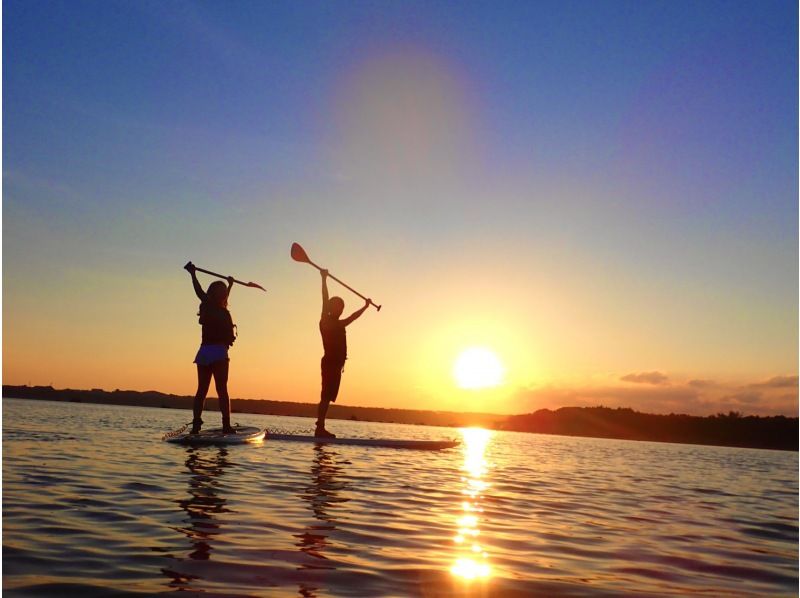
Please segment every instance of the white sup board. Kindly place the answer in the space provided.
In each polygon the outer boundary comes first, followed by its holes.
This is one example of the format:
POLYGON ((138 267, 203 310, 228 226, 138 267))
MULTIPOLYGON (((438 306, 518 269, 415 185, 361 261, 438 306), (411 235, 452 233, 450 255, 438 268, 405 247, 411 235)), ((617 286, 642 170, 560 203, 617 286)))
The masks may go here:
POLYGON ((168 435, 163 438, 166 442, 195 445, 220 445, 243 444, 258 442, 264 440, 266 430, 248 426, 236 426, 236 434, 224 434, 221 428, 204 429, 197 434, 192 435, 187 432, 174 435, 168 435))
POLYGON ((382 447, 387 448, 401 448, 425 450, 436 450, 456 447, 460 442, 456 440, 411 440, 389 439, 345 438, 327 438, 308 435, 282 434, 272 433, 267 430, 266 440, 271 441, 275 440, 280 441, 308 442, 312 443, 382 447))

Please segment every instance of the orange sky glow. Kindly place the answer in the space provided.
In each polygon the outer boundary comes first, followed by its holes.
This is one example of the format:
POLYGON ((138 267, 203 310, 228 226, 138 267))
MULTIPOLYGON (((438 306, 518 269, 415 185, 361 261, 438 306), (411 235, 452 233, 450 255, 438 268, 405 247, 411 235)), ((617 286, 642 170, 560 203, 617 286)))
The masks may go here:
MULTIPOLYGON (((196 380, 192 360, 200 340, 196 300, 183 265, 186 261, 265 285, 268 294, 236 286, 229 304, 240 335, 231 352, 231 396, 315 403, 319 392, 319 274, 312 268, 289 259, 290 243, 301 242, 315 261, 385 307, 369 311, 348 329, 349 353, 339 402, 350 405, 509 413, 576 405, 624 406, 647 412, 793 414, 797 412, 797 297, 756 286, 736 286, 742 272, 765 272, 782 249, 740 244, 736 231, 674 224, 681 236, 663 229, 665 222, 693 222, 670 205, 648 206, 635 187, 621 193, 612 180, 535 168, 538 153, 506 160, 501 168, 488 157, 493 120, 492 98, 468 66, 426 48, 399 44, 367 48, 332 74, 313 113, 301 114, 308 122, 327 122, 299 176, 290 181, 255 175, 241 186, 192 194, 177 186, 154 191, 133 180, 112 190, 130 201, 92 204, 79 188, 4 169, 3 383, 79 388, 130 389, 192 394, 196 380), (474 346, 489 348, 502 366, 502 379, 483 388, 460 388, 452 369, 461 351, 474 346), (25 197, 57 197, 67 208, 57 227, 26 207, 25 197)), ((201 129, 164 129, 164 143, 175 148, 204 133, 201 129)), ((620 115, 622 141, 636 135, 638 112, 620 115)), ((359 308, 361 300, 331 282, 331 292, 343 295, 349 311, 359 308)), ((623 143, 615 156, 621 165, 637 157, 623 143)))

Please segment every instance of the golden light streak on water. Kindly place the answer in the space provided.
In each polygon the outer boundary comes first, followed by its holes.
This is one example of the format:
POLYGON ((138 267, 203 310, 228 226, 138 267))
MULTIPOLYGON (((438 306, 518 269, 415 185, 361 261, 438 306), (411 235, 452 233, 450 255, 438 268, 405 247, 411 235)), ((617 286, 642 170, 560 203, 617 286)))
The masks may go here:
POLYGON ((461 479, 465 486, 461 493, 467 497, 461 503, 462 514, 455 520, 458 532, 454 538, 456 557, 450 571, 455 577, 465 580, 486 579, 491 575, 491 568, 488 561, 488 554, 477 540, 480 534, 480 517, 475 514, 483 512, 480 502, 484 491, 491 485, 481 478, 485 476, 488 468, 485 455, 491 432, 480 428, 467 428, 461 430, 464 443, 464 463, 462 467, 465 475, 461 479))
POLYGON ((460 525, 466 528, 473 528, 477 526, 478 521, 476 517, 469 515, 465 515, 460 518, 458 522, 460 525))
POLYGON ((479 578, 487 578, 490 574, 490 566, 484 562, 466 558, 459 558, 450 570, 455 575, 468 580, 479 578))

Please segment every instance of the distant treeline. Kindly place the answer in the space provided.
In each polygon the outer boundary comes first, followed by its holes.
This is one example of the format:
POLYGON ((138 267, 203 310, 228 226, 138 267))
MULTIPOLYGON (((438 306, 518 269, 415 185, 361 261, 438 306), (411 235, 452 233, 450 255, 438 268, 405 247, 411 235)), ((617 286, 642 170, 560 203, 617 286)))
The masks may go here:
POLYGON ((781 416, 762 417, 754 416, 743 416, 737 412, 701 417, 682 414, 657 415, 637 412, 629 408, 583 407, 565 407, 554 411, 543 409, 530 414, 509 416, 499 427, 505 430, 550 434, 694 444, 791 450, 798 451, 798 419, 781 416))
MULTIPOLYGON (((123 390, 105 391, 101 389, 84 390, 68 389, 55 389, 51 386, 17 386, 3 385, 3 397, 58 401, 184 409, 192 410, 193 396, 167 394, 156 391, 135 391, 123 390)), ((477 426, 495 428, 507 416, 492 414, 363 407, 331 404, 327 419, 337 419, 454 427, 477 426)), ((317 417, 317 404, 257 399, 232 399, 232 412, 283 416, 317 417)), ((217 398, 207 398, 204 411, 211 413, 218 411, 217 398)))
MULTIPOLYGON (((495 414, 413 410, 347 406, 332 404, 328 418, 337 419, 454 427, 477 426, 502 430, 574 436, 788 450, 798 450, 798 418, 744 416, 736 412, 705 417, 677 414, 661 415, 640 413, 628 408, 584 407, 566 407, 553 411, 544 409, 528 414, 508 416, 495 414)), ((3 385, 3 397, 89 403, 191 409, 193 397, 148 391, 54 389, 50 386, 15 386, 3 385)), ((265 400, 233 399, 233 412, 285 416, 316 417, 316 404, 265 400)), ((208 398, 205 410, 217 410, 217 399, 208 398)))

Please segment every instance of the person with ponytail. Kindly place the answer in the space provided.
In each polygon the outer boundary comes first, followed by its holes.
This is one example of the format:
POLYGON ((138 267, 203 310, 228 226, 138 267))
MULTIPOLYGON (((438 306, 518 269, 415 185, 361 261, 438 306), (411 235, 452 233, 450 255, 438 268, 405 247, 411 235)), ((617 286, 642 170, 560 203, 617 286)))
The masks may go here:
POLYGON ((233 277, 227 277, 227 285, 220 280, 211 283, 205 292, 197 279, 195 266, 190 262, 184 268, 190 273, 195 293, 201 302, 198 314, 202 332, 201 344, 194 361, 197 366, 197 374, 198 384, 193 406, 193 418, 191 434, 198 434, 203 423, 201 417, 207 393, 213 376, 217 392, 222 419, 223 433, 235 433, 235 429, 230 425, 231 406, 227 388, 229 369, 228 349, 236 339, 235 328, 228 308, 228 298, 234 281, 233 277))

